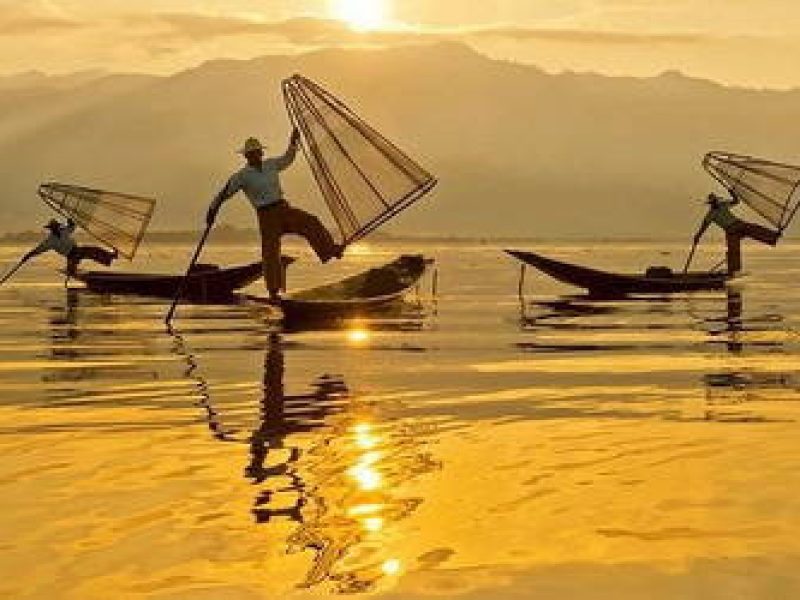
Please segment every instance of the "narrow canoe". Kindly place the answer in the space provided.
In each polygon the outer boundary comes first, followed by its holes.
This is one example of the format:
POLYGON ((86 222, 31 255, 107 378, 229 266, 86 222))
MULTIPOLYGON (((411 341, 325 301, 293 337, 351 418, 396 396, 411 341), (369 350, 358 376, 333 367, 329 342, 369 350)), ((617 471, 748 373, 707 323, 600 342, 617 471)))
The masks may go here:
MULTIPOLYGON (((88 289, 94 292, 146 296, 162 298, 171 298, 176 295, 184 275, 93 271, 79 271, 74 278, 84 283, 88 289)), ((262 274, 262 262, 255 262, 247 265, 223 269, 213 265, 199 265, 188 275, 184 295, 185 299, 200 301, 210 301, 229 297, 236 291, 256 281, 262 274)))
POLYGON ((732 276, 721 272, 703 272, 673 273, 660 269, 651 274, 628 274, 611 272, 555 260, 530 251, 506 250, 509 255, 563 283, 585 289, 592 295, 601 296, 622 296, 632 294, 662 294, 723 289, 732 276))
MULTIPOLYGON (((280 300, 277 304, 283 314, 284 320, 295 321, 317 320, 321 321, 356 316, 361 314, 373 312, 396 302, 413 287, 417 284, 433 261, 420 255, 404 255, 387 264, 377 267, 334 283, 328 284, 289 294, 280 300)), ((265 298, 248 296, 246 301, 275 306, 273 302, 265 298)))

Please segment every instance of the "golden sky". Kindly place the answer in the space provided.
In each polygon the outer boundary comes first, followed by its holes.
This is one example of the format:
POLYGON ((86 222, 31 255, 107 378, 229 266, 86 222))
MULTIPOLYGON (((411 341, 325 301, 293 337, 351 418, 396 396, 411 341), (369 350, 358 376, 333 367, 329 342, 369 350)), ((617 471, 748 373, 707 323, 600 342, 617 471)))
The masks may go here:
POLYGON ((538 65, 550 71, 577 70, 622 75, 653 75, 670 68, 732 84, 777 87, 800 86, 800 75, 792 59, 800 53, 800 35, 793 25, 800 21, 800 5, 794 0, 505 0, 466 3, 462 0, 155 0, 0 0, 0 74, 32 70, 63 72, 92 69, 169 73, 215 58, 247 58, 265 54, 297 52, 327 46, 374 46, 441 39, 458 39, 490 55, 538 65))

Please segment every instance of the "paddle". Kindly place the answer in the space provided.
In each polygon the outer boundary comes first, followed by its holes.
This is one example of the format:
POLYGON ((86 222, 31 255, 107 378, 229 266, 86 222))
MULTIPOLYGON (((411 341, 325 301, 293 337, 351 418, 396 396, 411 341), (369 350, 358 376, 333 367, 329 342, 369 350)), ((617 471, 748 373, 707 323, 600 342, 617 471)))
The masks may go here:
POLYGON ((26 263, 30 256, 26 254, 0 281, 0 285, 4 284, 26 263))
POLYGON ((703 234, 704 234, 707 227, 707 222, 704 220, 699 229, 695 235, 693 239, 693 243, 683 270, 683 274, 687 273, 690 266, 693 260, 695 253, 703 234))
POLYGON ((170 308, 165 319, 165 325, 170 326, 181 298, 185 292, 187 281, 197 262, 213 226, 213 221, 208 223, 202 236, 192 257, 186 272, 179 286, 170 308))
POLYGON ((692 246, 688 257, 683 270, 683 274, 687 273, 695 254, 699 242, 695 239, 692 246))

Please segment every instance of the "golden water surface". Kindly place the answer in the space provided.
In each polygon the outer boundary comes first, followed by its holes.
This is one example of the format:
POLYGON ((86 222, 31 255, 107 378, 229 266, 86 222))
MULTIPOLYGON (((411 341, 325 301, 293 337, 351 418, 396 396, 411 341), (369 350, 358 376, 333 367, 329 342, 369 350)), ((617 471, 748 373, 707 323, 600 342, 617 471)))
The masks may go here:
MULTIPOLYGON (((798 371, 799 245, 776 249, 748 250, 749 277, 729 291, 643 301, 597 301, 565 296, 571 290, 528 272, 525 310, 516 298, 518 265, 491 246, 429 245, 422 250, 438 259, 439 294, 432 302, 429 278, 420 289, 420 302, 376 319, 363 318, 330 330, 281 329, 271 314, 248 306, 194 306, 181 308, 175 332, 164 331, 162 301, 101 296, 64 286, 49 258, 28 267, 0 291, 0 598, 294 599, 359 593, 387 598, 586 598, 800 598, 800 375, 798 371)), ((680 246, 558 244, 537 249, 568 260, 622 269, 654 262, 681 262, 680 246)), ((335 268, 318 267, 305 252, 289 280, 299 287, 388 261, 401 247, 364 247, 335 268)), ((155 246, 135 264, 178 271, 192 249, 155 246)), ((217 248, 207 258, 230 264, 251 259, 245 248, 217 248)), ((0 264, 8 266, 23 249, 0 247, 0 264)))

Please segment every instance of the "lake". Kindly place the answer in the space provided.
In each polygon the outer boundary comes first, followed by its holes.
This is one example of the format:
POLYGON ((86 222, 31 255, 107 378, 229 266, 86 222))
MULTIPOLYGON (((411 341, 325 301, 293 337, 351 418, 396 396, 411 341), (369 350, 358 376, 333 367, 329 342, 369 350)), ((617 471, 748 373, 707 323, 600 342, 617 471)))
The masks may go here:
MULTIPOLYGON (((395 599, 797 598, 800 594, 800 336, 800 244, 745 249, 746 277, 726 291, 629 301, 593 301, 528 269, 523 304, 518 296, 519 265, 493 244, 386 243, 356 246, 341 264, 322 267, 300 246, 289 251, 302 259, 288 272, 291 287, 306 287, 386 262, 402 252, 418 251, 437 259, 437 276, 428 275, 407 306, 392 315, 354 320, 329 330, 282 329, 270 312, 249 305, 180 307, 173 333, 163 327, 164 301, 96 295, 64 285, 57 258, 42 258, 0 289, 0 420, 0 597, 14 598, 294 599, 356 594, 395 599)), ((565 260, 623 270, 683 262, 686 243, 531 243, 522 245, 565 260)), ((145 247, 131 268, 181 271, 193 250, 187 244, 145 247)), ((252 248, 211 245, 203 260, 231 264, 253 260, 252 248)), ((25 249, 2 247, 0 265, 9 266, 25 249)), ((698 265, 715 263, 719 248, 709 247, 698 255, 698 265)))

